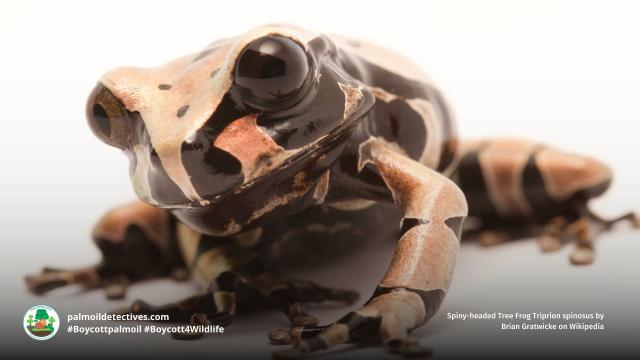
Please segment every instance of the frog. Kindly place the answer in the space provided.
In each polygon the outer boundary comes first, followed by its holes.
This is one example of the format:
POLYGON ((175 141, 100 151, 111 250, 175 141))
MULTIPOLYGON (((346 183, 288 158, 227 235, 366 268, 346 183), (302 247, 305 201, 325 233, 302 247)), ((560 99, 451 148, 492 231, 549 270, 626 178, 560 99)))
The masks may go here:
MULTIPOLYGON (((543 251, 554 251, 573 241, 577 245, 569 260, 577 266, 593 263, 595 238, 623 220, 640 227, 638 217, 632 212, 607 220, 590 210, 589 201, 604 194, 612 182, 612 169, 592 157, 570 153, 533 141, 511 138, 460 140, 451 106, 434 82, 412 60, 373 43, 310 31, 291 25, 263 25, 236 37, 217 40, 201 50, 155 68, 121 67, 103 74, 87 100, 86 112, 89 127, 99 140, 122 151, 130 161, 129 175, 138 200, 109 210, 94 227, 91 235, 103 258, 98 264, 77 269, 44 268, 39 274, 26 276, 27 287, 37 295, 71 284, 104 289, 109 299, 123 299, 130 285, 152 278, 195 279, 203 290, 182 300, 156 306, 137 300, 121 313, 168 314, 172 321, 203 325, 230 325, 239 314, 266 307, 282 310, 291 327, 271 329, 267 336, 273 344, 290 346, 273 354, 277 358, 300 358, 340 344, 376 340, 386 351, 405 356, 427 355, 431 352, 410 333, 428 322, 440 308, 452 281, 463 232, 490 246, 514 238, 522 230, 537 238, 543 251), (392 228, 397 242, 388 269, 363 306, 324 326, 305 309, 308 303, 339 302, 349 306, 358 300, 358 293, 297 278, 279 270, 272 250, 285 238, 303 253, 307 237, 356 239, 364 228, 392 228), (397 213, 365 225, 351 218, 367 219, 367 212, 385 203, 397 213)), ((176 339, 193 340, 204 334, 172 334, 176 339)))

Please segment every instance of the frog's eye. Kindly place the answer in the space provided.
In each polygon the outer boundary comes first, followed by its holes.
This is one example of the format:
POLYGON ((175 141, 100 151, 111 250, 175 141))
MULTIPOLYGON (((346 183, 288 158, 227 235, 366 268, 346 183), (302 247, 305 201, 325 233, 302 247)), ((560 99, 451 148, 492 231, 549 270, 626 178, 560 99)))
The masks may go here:
POLYGON ((120 101, 105 87, 99 84, 94 89, 88 99, 86 109, 86 114, 89 125, 94 134, 101 140, 110 145, 123 149, 127 147, 131 138, 131 128, 127 113, 120 101))
POLYGON ((254 40, 242 50, 236 63, 234 74, 235 83, 238 87, 244 103, 252 108, 260 111, 281 109, 298 101, 304 94, 303 90, 308 82, 310 71, 312 64, 303 47, 295 41, 287 37, 275 35, 269 35, 254 40))

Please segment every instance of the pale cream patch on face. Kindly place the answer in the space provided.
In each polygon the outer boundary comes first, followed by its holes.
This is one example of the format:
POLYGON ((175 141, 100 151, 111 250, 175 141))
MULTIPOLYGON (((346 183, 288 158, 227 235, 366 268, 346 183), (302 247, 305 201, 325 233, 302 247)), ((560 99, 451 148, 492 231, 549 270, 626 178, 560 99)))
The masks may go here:
POLYGON ((242 171, 246 182, 251 180, 263 173, 260 169, 266 167, 271 168, 279 164, 273 164, 273 158, 279 159, 278 155, 286 150, 274 142, 272 138, 257 126, 255 115, 249 115, 234 121, 225 128, 214 141, 213 145, 221 149, 226 151, 239 160, 242 165, 242 171), (265 162, 266 158, 271 161, 265 162))
POLYGON ((535 160, 544 180, 545 187, 549 195, 555 199, 561 201, 581 190, 596 186, 612 179, 612 172, 610 168, 604 164, 592 158, 584 156, 567 153, 551 148, 545 148, 537 153, 535 160))
POLYGON ((125 106, 129 111, 136 111, 141 114, 153 145, 167 174, 189 200, 202 200, 190 180, 181 158, 181 146, 199 130, 211 116, 232 84, 233 71, 236 59, 247 44, 257 38, 272 34, 277 34, 291 38, 299 42, 306 49, 309 41, 318 35, 297 28, 287 27, 266 26, 255 29, 216 49, 210 54, 193 63, 194 55, 189 55, 158 68, 122 68, 111 71, 104 75, 100 82, 111 91, 125 106), (178 111, 186 105, 190 106, 181 118, 177 116, 178 111), (159 84, 171 84, 170 90, 159 90, 159 84), (210 77, 215 69, 215 75, 210 77))
POLYGON ((539 145, 530 141, 515 139, 501 139, 488 142, 486 147, 479 152, 479 160, 487 187, 488 195, 498 212, 502 216, 525 215, 530 214, 532 210, 522 189, 522 177, 527 161, 539 145))
POLYGON ((136 166, 131 177, 134 190, 138 197, 148 203, 152 204, 156 204, 156 202, 152 197, 148 176, 151 162, 149 152, 143 144, 138 144, 133 147, 134 155, 136 159, 136 166))
POLYGON ((218 105, 231 83, 230 74, 222 74, 220 70, 212 80, 209 75, 213 69, 220 68, 229 50, 229 47, 220 47, 208 57, 191 64, 192 56, 185 57, 158 68, 149 69, 125 68, 116 69, 104 75, 101 82, 120 99, 128 110, 140 112, 152 144, 167 174, 189 200, 201 200, 190 180, 187 172, 182 163, 181 152, 182 143, 210 117, 213 111, 218 105), (177 117, 178 110, 188 104, 190 109, 181 118, 177 117), (159 90, 158 84, 171 84, 171 90, 159 90))
POLYGON ((338 82, 339 87, 345 96, 345 101, 343 113, 343 121, 348 119, 358 108, 358 103, 363 97, 362 87, 360 86, 355 87, 351 85, 338 82))

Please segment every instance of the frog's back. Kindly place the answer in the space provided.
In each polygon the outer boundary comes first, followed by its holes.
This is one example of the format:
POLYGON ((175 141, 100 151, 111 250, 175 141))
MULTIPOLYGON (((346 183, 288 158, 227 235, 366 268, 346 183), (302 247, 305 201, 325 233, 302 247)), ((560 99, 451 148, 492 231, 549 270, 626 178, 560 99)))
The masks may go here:
MULTIPOLYGON (((454 118, 444 97, 431 80, 417 65, 406 58, 389 50, 373 44, 332 35, 331 38, 341 50, 339 58, 344 69, 367 86, 375 96, 375 105, 359 125, 352 138, 352 142, 341 162, 340 169, 347 173, 353 172, 354 161, 358 158, 359 145, 371 137, 383 138, 392 148, 431 168, 443 172, 452 164, 457 152, 458 142, 454 118)), ((360 174, 359 178, 367 178, 366 174, 360 174)))

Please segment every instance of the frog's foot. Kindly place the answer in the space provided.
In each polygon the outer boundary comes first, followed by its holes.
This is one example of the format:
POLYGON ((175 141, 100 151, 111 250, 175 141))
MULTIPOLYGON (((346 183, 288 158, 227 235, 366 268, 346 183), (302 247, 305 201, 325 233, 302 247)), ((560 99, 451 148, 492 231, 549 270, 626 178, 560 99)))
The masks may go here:
POLYGON ((640 218, 633 213, 627 213, 613 219, 605 219, 587 211, 587 215, 583 216, 572 222, 568 222, 565 217, 555 217, 546 225, 542 234, 537 238, 542 251, 547 252, 559 250, 565 245, 572 242, 576 245, 575 250, 570 254, 569 259, 573 265, 588 265, 594 262, 595 254, 594 242, 597 237, 604 232, 608 231, 616 224, 627 221, 635 228, 640 228, 640 218))
POLYGON ((568 232, 576 244, 577 248, 570 256, 571 263, 575 265, 583 265, 592 264, 594 257, 594 241, 599 235, 612 229, 617 224, 621 222, 628 222, 636 229, 640 228, 640 218, 635 213, 631 212, 622 215, 612 219, 605 219, 588 210, 587 215, 573 223, 568 228, 568 232))
POLYGON ((295 345, 291 348, 273 353, 274 359, 295 359, 302 358, 316 351, 323 350, 342 343, 357 343, 378 339, 387 351, 408 357, 426 357, 431 354, 432 350, 421 346, 416 340, 409 337, 409 331, 420 325, 416 320, 424 317, 424 306, 420 303, 414 301, 415 293, 402 289, 375 296, 360 309, 350 313, 331 325, 298 327, 289 330, 283 329, 279 330, 277 334, 273 331, 268 334, 273 343, 273 336, 277 335, 279 344, 289 343, 295 345), (290 341, 283 341, 286 337, 290 341))
MULTIPOLYGON (((136 300, 130 306, 111 312, 114 314, 138 314, 150 316, 151 321, 158 321, 198 325, 213 325, 228 326, 232 321, 234 316, 233 309, 228 309, 220 311, 216 311, 216 306, 213 293, 208 291, 203 293, 186 298, 180 301, 160 306, 153 306, 141 300, 136 300)), ((195 340, 201 338, 204 334, 201 332, 188 332, 172 333, 173 338, 179 340, 195 340)))
MULTIPOLYGON (((171 322, 188 323, 199 325, 213 325, 228 326, 236 316, 236 308, 253 308, 255 303, 275 305, 283 309, 293 327, 300 327, 317 325, 317 319, 306 312, 302 304, 312 302, 319 302, 328 300, 344 302, 350 304, 357 300, 358 294, 352 291, 326 288, 308 281, 284 277, 270 272, 265 272, 255 276, 242 272, 226 271, 217 276, 207 291, 187 298, 177 302, 159 306, 152 306, 143 301, 137 300, 130 306, 113 312, 119 314, 133 314, 166 315, 171 322), (246 298, 239 298, 239 294, 253 294, 246 298)), ((180 340, 191 340, 200 338, 204 334, 192 332, 188 334, 178 333, 172 334, 173 338, 180 340)))
POLYGON ((291 325, 295 327, 304 326, 317 326, 318 320, 307 313, 303 304, 308 303, 318 303, 326 301, 335 301, 350 304, 354 303, 359 297, 358 293, 350 290, 346 290, 329 288, 318 285, 310 281, 287 277, 267 272, 248 280, 254 286, 259 289, 261 293, 276 303, 283 311, 289 320, 291 325))
MULTIPOLYGON (((35 275, 28 275, 24 278, 30 291, 36 294, 43 294, 54 289, 74 284, 78 284, 88 289, 99 288, 103 288, 108 299, 121 299, 125 297, 128 286, 133 283, 135 278, 122 273, 111 271, 107 268, 101 265, 87 267, 76 269, 60 269, 44 267, 40 273, 35 275)), ((170 276, 179 282, 189 275, 183 268, 175 268, 170 276)))
POLYGON ((561 216, 556 216, 549 221, 544 227, 542 233, 538 236, 537 240, 542 252, 551 252, 559 250, 567 243, 566 228, 567 230, 568 223, 565 217, 561 216))
POLYGON ((576 244, 576 248, 569 256, 570 262, 574 265, 587 265, 592 263, 594 259, 594 250, 593 241, 596 235, 593 227, 593 223, 586 217, 582 217, 570 223, 565 217, 557 216, 550 220, 544 228, 543 232, 538 238, 538 243, 543 252, 551 252, 559 250, 572 241, 576 244))
POLYGON ((30 291, 36 294, 43 294, 51 290, 73 284, 79 284, 89 288, 95 288, 100 287, 104 280, 100 273, 102 269, 98 266, 94 266, 76 269, 57 269, 48 267, 44 267, 38 275, 28 275, 24 278, 30 291))

